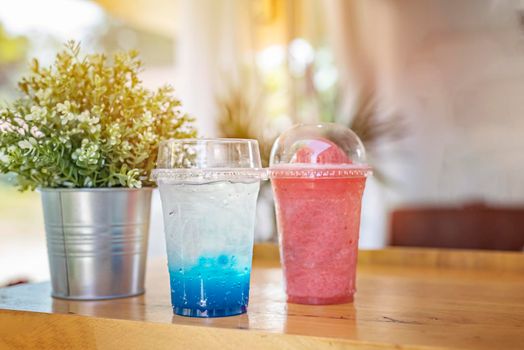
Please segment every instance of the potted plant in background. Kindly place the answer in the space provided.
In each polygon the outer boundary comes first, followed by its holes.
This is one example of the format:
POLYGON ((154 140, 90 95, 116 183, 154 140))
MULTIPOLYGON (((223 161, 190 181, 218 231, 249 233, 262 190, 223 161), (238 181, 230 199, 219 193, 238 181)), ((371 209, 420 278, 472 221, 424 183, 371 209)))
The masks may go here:
POLYGON ((152 184, 149 180, 150 172, 154 166, 159 143, 163 139, 195 137, 192 119, 180 111, 180 101, 174 98, 170 86, 151 91, 143 87, 138 75, 142 65, 135 52, 115 54, 111 60, 99 53, 81 56, 79 44, 70 41, 49 68, 41 67, 37 59, 33 60, 30 74, 19 81, 22 97, 0 110, 0 173, 16 173, 16 182, 21 190, 33 190, 37 188, 41 191, 52 285, 52 296, 71 299, 101 299, 136 295, 144 292, 145 265, 146 261, 152 184))

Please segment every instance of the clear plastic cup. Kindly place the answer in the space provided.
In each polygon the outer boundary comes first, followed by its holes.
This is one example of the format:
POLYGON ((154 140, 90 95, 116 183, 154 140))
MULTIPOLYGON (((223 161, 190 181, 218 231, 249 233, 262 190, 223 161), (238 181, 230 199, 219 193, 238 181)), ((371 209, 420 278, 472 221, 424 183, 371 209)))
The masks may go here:
POLYGON ((361 204, 366 178, 371 172, 365 160, 365 150, 359 138, 349 129, 337 124, 324 123, 313 125, 297 125, 284 132, 275 142, 272 149, 269 174, 272 184, 275 200, 281 257, 284 272, 286 291, 288 302, 304 304, 332 304, 352 301, 355 290, 355 280, 360 221, 361 204))
POLYGON ((250 276, 254 235, 255 210, 260 181, 266 177, 266 172, 261 167, 258 144, 256 140, 236 139, 183 139, 161 142, 156 168, 153 172, 153 178, 159 186, 163 210, 170 279, 172 305, 175 314, 196 317, 216 317, 236 315, 246 312, 249 298, 250 276))

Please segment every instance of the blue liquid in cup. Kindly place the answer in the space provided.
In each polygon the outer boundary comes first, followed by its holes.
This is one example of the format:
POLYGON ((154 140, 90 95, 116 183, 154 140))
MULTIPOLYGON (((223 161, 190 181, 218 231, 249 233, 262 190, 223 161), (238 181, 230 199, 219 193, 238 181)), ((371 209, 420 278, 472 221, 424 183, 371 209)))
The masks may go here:
POLYGON ((259 181, 249 183, 220 181, 206 184, 159 184, 161 193, 165 227, 171 290, 171 297, 174 314, 196 317, 216 317, 236 315, 246 312, 248 306, 256 201, 259 189, 259 181))
POLYGON ((171 298, 174 312, 179 315, 199 317, 217 317, 234 315, 246 312, 249 299, 250 270, 246 268, 240 271, 236 263, 235 256, 224 254, 215 257, 201 257, 197 265, 187 268, 181 268, 170 271, 171 281, 171 298))

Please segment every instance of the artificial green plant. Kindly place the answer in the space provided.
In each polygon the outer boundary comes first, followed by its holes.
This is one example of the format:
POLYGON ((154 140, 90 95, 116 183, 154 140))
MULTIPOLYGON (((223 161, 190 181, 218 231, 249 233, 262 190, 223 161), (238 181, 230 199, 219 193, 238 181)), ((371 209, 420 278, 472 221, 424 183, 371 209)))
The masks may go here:
POLYGON ((21 190, 49 187, 91 188, 96 187, 125 187, 138 188, 149 183, 150 172, 154 168, 159 142, 165 139, 195 137, 191 118, 180 110, 181 102, 173 96, 173 88, 166 86, 153 91, 144 88, 139 78, 142 63, 135 51, 115 54, 111 59, 102 54, 81 55, 79 43, 67 42, 64 50, 58 53, 54 64, 43 68, 35 58, 30 67, 30 73, 18 83, 23 96, 0 111, 0 172, 17 174, 16 181, 21 190))

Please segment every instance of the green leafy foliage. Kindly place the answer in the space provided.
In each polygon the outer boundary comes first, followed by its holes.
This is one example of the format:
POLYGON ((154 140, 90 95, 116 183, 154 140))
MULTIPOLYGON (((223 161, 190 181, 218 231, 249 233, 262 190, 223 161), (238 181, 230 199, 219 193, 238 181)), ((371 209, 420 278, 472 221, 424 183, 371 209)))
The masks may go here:
POLYGON ((192 119, 180 110, 181 102, 172 96, 172 88, 167 86, 151 91, 143 87, 138 76, 142 66, 136 52, 118 53, 110 60, 102 54, 92 54, 81 56, 79 43, 68 42, 63 51, 58 53, 52 66, 43 68, 35 58, 31 65, 31 72, 18 83, 24 96, 0 111, 0 173, 16 173, 18 184, 21 190, 43 187, 123 187, 138 188, 149 183, 150 172, 154 168, 159 142, 165 139, 194 137, 196 133, 192 125, 192 119))

